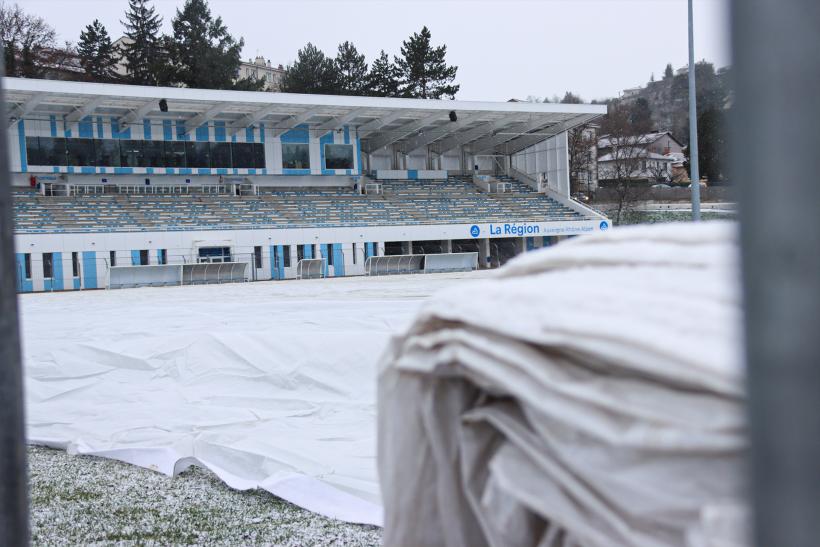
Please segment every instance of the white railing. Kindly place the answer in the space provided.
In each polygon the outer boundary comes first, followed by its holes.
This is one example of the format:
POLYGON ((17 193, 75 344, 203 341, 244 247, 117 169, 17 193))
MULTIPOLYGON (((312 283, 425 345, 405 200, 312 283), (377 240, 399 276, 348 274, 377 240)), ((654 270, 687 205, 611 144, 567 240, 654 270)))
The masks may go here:
POLYGON ((296 276, 297 280, 304 279, 313 279, 324 278, 326 274, 326 268, 327 260, 323 258, 319 258, 315 259, 302 259, 298 261, 296 276))

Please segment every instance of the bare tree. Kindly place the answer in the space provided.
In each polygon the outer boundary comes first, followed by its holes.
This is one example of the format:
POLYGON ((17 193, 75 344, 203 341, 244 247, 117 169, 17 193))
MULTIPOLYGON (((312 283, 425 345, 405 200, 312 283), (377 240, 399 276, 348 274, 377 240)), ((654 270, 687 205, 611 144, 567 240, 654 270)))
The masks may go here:
POLYGON ((43 18, 28 14, 18 5, 9 6, 4 3, 0 3, 0 39, 4 49, 6 70, 6 74, 10 76, 35 77, 42 77, 48 68, 55 60, 55 53, 58 49, 56 42, 56 32, 43 18))
POLYGON ((644 171, 644 165, 646 161, 646 152, 640 141, 640 135, 636 135, 630 120, 628 108, 614 105, 610 107, 606 126, 610 132, 602 138, 602 154, 599 158, 599 180, 613 190, 615 201, 610 212, 614 217, 615 224, 619 224, 629 212, 633 211, 637 202, 644 198, 647 191, 646 177, 644 171))
POLYGON ((570 188, 571 194, 575 194, 585 189, 589 196, 590 190, 589 184, 596 168, 596 153, 597 139, 595 127, 588 125, 584 125, 568 131, 567 135, 568 141, 569 168, 570 178, 570 188))

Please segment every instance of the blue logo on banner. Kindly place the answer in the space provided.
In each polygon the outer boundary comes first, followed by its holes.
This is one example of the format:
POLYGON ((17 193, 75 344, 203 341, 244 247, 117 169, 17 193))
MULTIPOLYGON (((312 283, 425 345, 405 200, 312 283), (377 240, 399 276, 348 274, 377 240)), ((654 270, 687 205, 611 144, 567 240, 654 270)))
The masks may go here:
POLYGON ((473 225, 470 229, 470 233, 472 237, 477 238, 480 234, 480 230, 479 226, 475 225, 473 225))
POLYGON ((609 225, 607 221, 601 221, 600 225, 599 226, 601 231, 604 231, 608 229, 609 227, 609 225))

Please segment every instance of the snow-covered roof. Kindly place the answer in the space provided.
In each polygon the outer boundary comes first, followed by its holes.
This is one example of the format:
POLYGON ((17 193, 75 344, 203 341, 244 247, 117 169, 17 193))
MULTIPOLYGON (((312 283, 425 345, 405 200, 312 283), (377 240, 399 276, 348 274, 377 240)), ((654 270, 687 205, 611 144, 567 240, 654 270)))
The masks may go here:
POLYGON ((608 148, 616 144, 638 145, 647 146, 655 142, 661 138, 668 135, 673 140, 680 145, 682 145, 672 134, 670 131, 665 131, 661 132, 655 132, 638 135, 634 137, 626 137, 614 138, 609 135, 603 135, 598 139, 598 148, 608 148))

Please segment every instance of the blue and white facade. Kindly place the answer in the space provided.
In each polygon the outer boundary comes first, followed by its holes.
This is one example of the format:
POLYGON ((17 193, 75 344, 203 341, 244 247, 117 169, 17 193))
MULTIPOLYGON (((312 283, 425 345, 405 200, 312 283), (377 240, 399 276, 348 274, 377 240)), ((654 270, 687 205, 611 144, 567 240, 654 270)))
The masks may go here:
MULTIPOLYGON (((568 199, 566 130, 606 113, 602 106, 472 102, 321 96, 143 87, 32 80, 5 79, 12 184, 21 188, 45 181, 81 185, 204 185, 223 180, 250 181, 256 186, 361 188, 379 171, 393 178, 412 180, 471 174, 498 166, 501 157, 508 170, 535 188, 541 178, 549 183, 550 197, 572 209, 582 207, 568 199)), ((105 288, 111 265, 151 265, 195 261, 204 251, 225 250, 231 260, 249 262, 253 280, 294 278, 299 259, 326 258, 327 276, 362 275, 366 258, 385 255, 387 245, 403 241, 411 254, 414 242, 436 242, 449 251, 455 242, 476 240, 483 266, 489 263, 492 239, 513 239, 523 252, 553 243, 559 238, 607 230, 608 220, 588 209, 581 220, 488 222, 480 217, 467 222, 430 224, 291 227, 237 226, 232 229, 116 230, 19 230, 15 235, 20 292, 105 288)))

